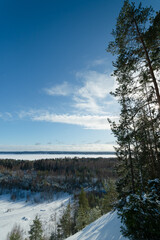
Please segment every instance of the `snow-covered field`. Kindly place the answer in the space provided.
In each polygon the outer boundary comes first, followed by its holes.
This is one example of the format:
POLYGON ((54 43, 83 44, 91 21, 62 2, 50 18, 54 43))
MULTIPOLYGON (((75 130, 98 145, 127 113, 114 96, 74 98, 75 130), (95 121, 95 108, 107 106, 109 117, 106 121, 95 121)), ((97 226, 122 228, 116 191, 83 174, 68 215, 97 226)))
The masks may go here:
POLYGON ((44 202, 36 204, 32 202, 31 201, 27 202, 24 200, 12 201, 10 200, 10 196, 9 194, 3 195, 0 196, 0 240, 6 240, 7 235, 11 230, 15 223, 20 225, 24 230, 25 236, 27 236, 29 228, 32 223, 33 220, 37 214, 39 214, 38 215, 42 221, 45 233, 46 233, 50 234, 53 230, 54 232, 55 221, 59 221, 58 220, 61 215, 64 208, 68 203, 71 196, 67 194, 63 193, 64 194, 56 194, 53 201, 51 202, 44 202))
POLYGON ((72 236, 66 239, 67 240, 127 240, 127 238, 124 238, 121 233, 120 230, 121 223, 119 218, 117 217, 117 213, 115 212, 111 213, 109 213, 105 215, 100 218, 83 229, 79 232, 72 236))
POLYGON ((69 157, 67 158, 72 158, 76 157, 80 158, 84 157, 87 158, 95 158, 99 157, 106 158, 111 158, 115 157, 115 154, 84 154, 0 154, 0 159, 7 159, 24 160, 32 160, 45 159, 62 158, 69 157))
MULTIPOLYGON (((0 240, 6 240, 7 235, 13 227, 15 223, 20 225, 23 229, 25 238, 28 234, 29 228, 32 222, 36 215, 38 215, 42 221, 43 227, 45 234, 49 236, 53 230, 55 232, 55 222, 59 222, 58 221, 62 213, 64 208, 68 203, 72 196, 64 193, 60 194, 56 194, 53 201, 50 202, 34 203, 31 200, 27 202, 25 200, 11 201, 9 194, 1 195, 0 198, 0 240)), ((66 240, 127 240, 127 238, 124 238, 121 233, 120 230, 121 223, 118 217, 116 212, 112 212, 103 216, 83 229, 81 231, 70 237, 66 240)))

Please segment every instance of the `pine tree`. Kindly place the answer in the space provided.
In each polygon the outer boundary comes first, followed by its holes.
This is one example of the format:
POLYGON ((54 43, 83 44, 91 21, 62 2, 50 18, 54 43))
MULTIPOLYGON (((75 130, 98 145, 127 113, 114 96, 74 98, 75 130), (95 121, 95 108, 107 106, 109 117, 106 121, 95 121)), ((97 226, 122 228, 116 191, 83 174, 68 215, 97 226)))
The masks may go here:
POLYGON ((120 215, 125 226, 122 233, 130 239, 160 240, 160 232, 158 231, 159 221, 159 206, 155 197, 151 202, 146 186, 148 186, 148 182, 160 177, 160 103, 159 84, 157 78, 157 72, 160 68, 160 53, 159 49, 160 39, 160 29, 157 25, 160 19, 160 11, 154 17, 152 8, 143 8, 141 4, 136 8, 134 3, 125 0, 117 21, 116 29, 113 31, 114 41, 110 43, 108 49, 112 54, 116 54, 117 58, 114 64, 115 69, 113 74, 116 78, 117 82, 117 88, 113 94, 118 100, 121 106, 120 118, 119 123, 111 122, 112 130, 117 140, 116 152, 118 160, 117 173, 119 178, 117 184, 117 188, 120 200, 117 206, 120 215), (155 228, 152 220, 155 219, 155 228), (144 196, 147 196, 145 201, 144 196))
MULTIPOLYGON (((109 44, 108 51, 109 51, 118 56, 117 60, 114 64, 117 69, 115 70, 114 74, 118 76, 122 69, 133 74, 141 75, 145 69, 149 75, 148 81, 150 80, 152 83, 156 97, 156 100, 160 109, 160 94, 157 80, 155 74, 154 69, 155 71, 155 65, 157 65, 157 60, 154 64, 152 63, 156 61, 153 58, 154 54, 152 54, 154 48, 157 53, 159 45, 157 47, 153 44, 159 42, 159 32, 160 30, 156 28, 156 33, 152 42, 150 41, 149 36, 149 32, 147 36, 148 29, 145 28, 149 23, 149 21, 152 16, 153 10, 151 7, 147 8, 143 8, 141 2, 137 8, 133 2, 130 4, 128 0, 125 0, 117 21, 116 29, 112 33, 115 39, 116 40, 109 44)), ((159 18, 157 17, 152 26, 154 26, 153 29, 155 29, 155 23, 159 18)), ((149 31, 151 33, 151 27, 149 31)))
POLYGON ((43 235, 42 224, 38 216, 36 214, 35 220, 34 218, 33 223, 34 224, 30 225, 29 235, 29 239, 32 240, 43 240, 43 235))
POLYGON ((155 23, 159 17, 159 13, 153 18, 151 26, 149 20, 152 15, 152 8, 143 8, 141 4, 136 8, 134 3, 130 4, 128 0, 125 0, 117 21, 116 30, 113 31, 115 41, 110 43, 108 50, 114 54, 117 54, 117 59, 114 64, 115 68, 114 75, 117 80, 118 86, 114 94, 118 98, 121 108, 120 120, 118 124, 112 123, 112 130, 117 139, 118 146, 116 150, 119 161, 118 173, 120 177, 118 185, 118 189, 122 196, 124 196, 130 192, 135 193, 139 187, 143 190, 143 186, 150 179, 158 177, 160 173, 160 139, 159 135, 160 127, 159 128, 160 119, 158 107, 159 103, 159 89, 157 80, 155 77, 159 64, 154 57, 159 56, 158 45, 160 38, 159 30, 157 30, 155 23), (149 39, 149 36, 153 30, 154 28, 156 33, 152 40, 149 39), (152 43, 156 43, 155 47, 152 43), (149 26, 147 30, 146 26, 149 26))

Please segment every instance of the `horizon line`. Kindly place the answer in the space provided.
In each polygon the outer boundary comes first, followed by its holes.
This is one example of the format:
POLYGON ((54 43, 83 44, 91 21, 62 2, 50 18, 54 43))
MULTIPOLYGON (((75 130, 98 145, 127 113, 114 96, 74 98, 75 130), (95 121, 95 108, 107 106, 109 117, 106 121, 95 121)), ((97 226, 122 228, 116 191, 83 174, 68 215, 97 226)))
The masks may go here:
POLYGON ((114 154, 117 152, 113 151, 52 151, 48 150, 50 151, 46 151, 42 150, 44 151, 0 151, 0 154, 39 154, 37 153, 43 154, 47 154, 45 153, 50 154, 76 154, 74 153, 79 154, 84 154, 82 153, 89 154, 114 154))

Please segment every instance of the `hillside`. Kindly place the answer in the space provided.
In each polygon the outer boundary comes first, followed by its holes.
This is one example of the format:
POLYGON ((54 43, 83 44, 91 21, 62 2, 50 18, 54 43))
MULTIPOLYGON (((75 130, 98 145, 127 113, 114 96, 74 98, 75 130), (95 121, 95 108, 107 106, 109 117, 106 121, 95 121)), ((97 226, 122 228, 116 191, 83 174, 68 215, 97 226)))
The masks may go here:
POLYGON ((83 229, 74 235, 66 239, 67 240, 127 240, 127 238, 124 238, 121 233, 120 230, 121 223, 119 218, 117 217, 117 213, 115 212, 111 212, 103 216, 83 229))
POLYGON ((54 231, 56 223, 59 219, 62 213, 64 208, 68 203, 71 197, 71 195, 64 193, 60 193, 54 194, 54 199, 51 201, 42 201, 38 203, 35 203, 32 198, 39 198, 41 194, 36 193, 38 194, 30 196, 30 201, 26 201, 25 198, 14 201, 10 200, 10 194, 2 195, 0 197, 0 240, 6 240, 7 235, 11 230, 15 224, 16 224, 20 225, 23 230, 24 234, 24 237, 28 237, 28 232, 31 224, 36 215, 40 217, 43 227, 44 233, 48 236, 50 235, 52 231, 54 231))

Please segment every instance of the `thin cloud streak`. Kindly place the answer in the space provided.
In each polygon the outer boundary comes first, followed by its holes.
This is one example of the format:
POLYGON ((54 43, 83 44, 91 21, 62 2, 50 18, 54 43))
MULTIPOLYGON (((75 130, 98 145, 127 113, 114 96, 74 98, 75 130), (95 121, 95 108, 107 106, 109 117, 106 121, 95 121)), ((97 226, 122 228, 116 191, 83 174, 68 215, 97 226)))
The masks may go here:
POLYGON ((49 88, 45 88, 44 90, 46 93, 47 94, 53 96, 66 96, 70 94, 71 93, 71 89, 68 83, 66 82, 61 83, 63 84, 52 86, 54 87, 49 88))
POLYGON ((81 126, 86 129, 101 130, 105 130, 110 129, 110 126, 107 120, 109 118, 114 121, 117 121, 119 117, 115 116, 108 116, 90 115, 72 115, 66 114, 58 115, 53 113, 38 111, 31 111, 29 112, 23 112, 20 114, 21 118, 28 117, 33 121, 51 122, 55 123, 59 123, 76 125, 81 126))
POLYGON ((9 121, 13 119, 13 115, 12 114, 8 112, 3 112, 5 113, 0 113, 0 119, 3 119, 5 121, 9 121))

